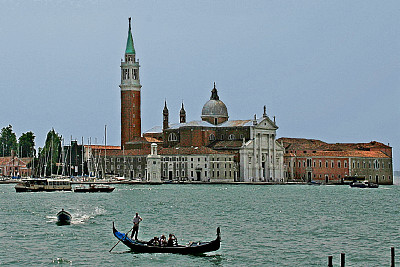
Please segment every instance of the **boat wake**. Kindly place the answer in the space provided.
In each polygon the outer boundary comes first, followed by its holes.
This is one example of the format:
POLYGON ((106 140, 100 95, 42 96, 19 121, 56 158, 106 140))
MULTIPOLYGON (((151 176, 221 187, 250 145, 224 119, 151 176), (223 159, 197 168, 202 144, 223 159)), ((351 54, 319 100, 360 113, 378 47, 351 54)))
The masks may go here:
MULTIPOLYGON (((71 217, 72 215, 71 225, 75 225, 84 224, 88 222, 92 219, 98 216, 100 216, 106 213, 106 209, 99 207, 95 207, 95 209, 91 212, 79 210, 75 211, 70 211, 71 217)), ((50 215, 46 216, 47 220, 47 223, 56 223, 57 221, 57 216, 55 215, 50 215)), ((56 212, 53 213, 56 214, 56 212)))

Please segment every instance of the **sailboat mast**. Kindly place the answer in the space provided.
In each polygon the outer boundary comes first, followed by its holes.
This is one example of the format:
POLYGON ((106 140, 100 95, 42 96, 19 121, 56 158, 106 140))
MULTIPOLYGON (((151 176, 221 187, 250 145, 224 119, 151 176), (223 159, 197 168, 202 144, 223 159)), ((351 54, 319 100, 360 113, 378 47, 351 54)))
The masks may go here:
POLYGON ((81 175, 83 178, 84 173, 84 169, 83 171, 84 167, 84 139, 82 136, 82 148, 81 152, 82 156, 81 165, 82 163, 82 170, 81 175))
POLYGON ((105 158, 104 167, 104 179, 106 176, 106 161, 107 163, 106 158, 107 142, 107 125, 105 125, 105 140, 104 138, 105 146, 105 155, 104 160, 105 158))

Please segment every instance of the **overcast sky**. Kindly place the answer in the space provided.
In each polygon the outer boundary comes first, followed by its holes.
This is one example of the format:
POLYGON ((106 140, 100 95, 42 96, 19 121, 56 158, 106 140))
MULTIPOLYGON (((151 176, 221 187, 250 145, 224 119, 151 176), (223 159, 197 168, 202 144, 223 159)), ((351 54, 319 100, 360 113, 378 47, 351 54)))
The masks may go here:
POLYGON ((184 101, 188 121, 200 119, 202 106, 209 98, 215 81, 220 98, 227 106, 230 119, 251 119, 254 115, 261 116, 265 104, 269 117, 276 116, 279 137, 296 137, 317 139, 332 143, 380 141, 393 147, 394 169, 400 170, 400 104, 400 1, 280 1, 160 1, 34 1, 0 0, 0 128, 11 124, 18 138, 23 132, 32 131, 36 136, 36 146, 43 146, 47 132, 53 128, 69 142, 70 138, 87 141, 90 136, 93 142, 104 143, 104 125, 107 125, 107 144, 120 146, 120 60, 124 56, 128 27, 128 17, 132 17, 132 29, 137 56, 140 60, 140 79, 142 86, 142 132, 162 123, 162 111, 165 98, 169 106, 170 122, 178 122, 180 105, 184 101))

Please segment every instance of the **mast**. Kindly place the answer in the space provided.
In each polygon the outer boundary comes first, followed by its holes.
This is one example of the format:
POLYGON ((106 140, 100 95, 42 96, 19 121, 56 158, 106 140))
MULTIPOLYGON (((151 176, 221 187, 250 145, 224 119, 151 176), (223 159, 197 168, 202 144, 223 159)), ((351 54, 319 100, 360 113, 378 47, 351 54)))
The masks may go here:
POLYGON ((104 138, 105 145, 104 164, 104 179, 106 176, 106 157, 107 143, 106 144, 107 138, 106 139, 107 135, 107 125, 105 125, 105 140, 104 138))
POLYGON ((69 159, 69 175, 71 178, 72 174, 71 172, 72 166, 72 136, 71 134, 70 140, 69 159))
POLYGON ((61 155, 62 159, 62 174, 60 175, 65 176, 65 156, 64 152, 65 154, 64 147, 64 139, 65 138, 61 137, 62 143, 62 151, 61 155))
POLYGON ((84 139, 82 135, 82 148, 81 150, 82 158, 81 162, 82 166, 81 175, 83 178, 84 172, 84 139))

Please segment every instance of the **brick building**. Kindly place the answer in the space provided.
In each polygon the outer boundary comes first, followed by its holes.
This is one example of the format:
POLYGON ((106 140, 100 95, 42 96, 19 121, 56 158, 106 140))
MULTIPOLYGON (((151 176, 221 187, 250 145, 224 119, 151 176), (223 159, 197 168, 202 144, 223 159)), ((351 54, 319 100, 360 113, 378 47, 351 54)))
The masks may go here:
POLYGON ((32 158, 21 158, 17 157, 14 151, 12 151, 12 155, 8 157, 0 157, 0 178, 1 176, 10 177, 28 177, 32 175, 32 168, 27 166, 30 162, 31 164, 32 158))
POLYGON ((288 180, 317 181, 325 183, 341 183, 345 180, 351 177, 368 180, 375 183, 384 184, 393 184, 392 149, 390 146, 374 141, 367 143, 343 143, 329 144, 319 140, 295 138, 281 138, 277 140, 282 142, 285 148, 284 164, 285 166, 285 175, 288 180))

